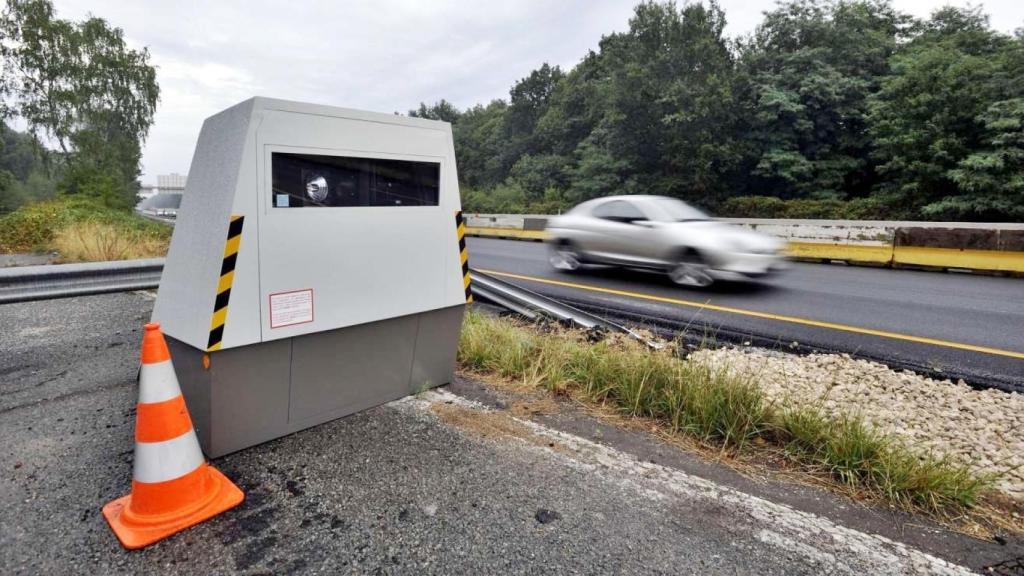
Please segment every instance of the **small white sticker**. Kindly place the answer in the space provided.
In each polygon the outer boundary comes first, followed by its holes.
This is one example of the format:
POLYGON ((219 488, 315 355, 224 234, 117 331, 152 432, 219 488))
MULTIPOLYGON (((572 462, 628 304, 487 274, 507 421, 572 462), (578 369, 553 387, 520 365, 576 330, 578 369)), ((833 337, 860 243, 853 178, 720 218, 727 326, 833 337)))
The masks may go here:
POLYGON ((313 290, 308 289, 270 294, 270 314, 271 328, 277 328, 311 322, 313 321, 313 290))
POLYGON ((275 207, 289 207, 289 194, 276 194, 276 202, 275 207))

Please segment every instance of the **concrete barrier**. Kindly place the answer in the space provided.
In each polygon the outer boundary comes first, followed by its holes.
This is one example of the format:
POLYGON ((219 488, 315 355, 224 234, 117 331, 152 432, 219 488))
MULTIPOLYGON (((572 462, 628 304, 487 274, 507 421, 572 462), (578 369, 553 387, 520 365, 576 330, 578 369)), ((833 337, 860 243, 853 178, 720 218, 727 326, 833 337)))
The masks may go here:
POLYGON ((467 229, 466 233, 471 236, 538 241, 543 241, 547 236, 544 230, 549 215, 520 215, 498 214, 464 214, 467 229))
MULTIPOLYGON (((750 219, 724 218, 720 221, 746 227, 787 241, 787 253, 795 259, 817 261, 841 261, 857 264, 882 266, 948 269, 1024 274, 1024 224, 893 221, 750 219)), ((522 240, 543 241, 546 237, 544 230, 549 215, 469 214, 466 218, 468 235, 522 240)))
POLYGON ((893 257, 893 243, 898 223, 879 221, 798 220, 772 219, 721 219, 726 222, 755 230, 785 240, 788 254, 793 258, 809 260, 839 260, 859 264, 890 265, 893 257))
POLYGON ((1024 228, 1019 225, 1005 225, 999 224, 987 229, 929 227, 902 227, 897 230, 894 241, 893 264, 933 267, 1024 273, 1024 228))

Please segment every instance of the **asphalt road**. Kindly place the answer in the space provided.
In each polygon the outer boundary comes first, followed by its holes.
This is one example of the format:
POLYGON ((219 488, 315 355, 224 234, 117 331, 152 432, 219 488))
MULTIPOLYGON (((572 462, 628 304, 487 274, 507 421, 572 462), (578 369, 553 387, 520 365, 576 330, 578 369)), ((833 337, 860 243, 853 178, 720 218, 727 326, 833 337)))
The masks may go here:
POLYGON ((844 352, 933 375, 964 379, 970 383, 1024 392, 1024 279, 1014 278, 794 262, 790 269, 776 276, 756 282, 719 284, 706 289, 677 287, 661 274, 597 267, 570 273, 554 270, 547 264, 547 248, 542 243, 473 238, 469 239, 470 265, 532 290, 605 315, 669 331, 687 330, 691 339, 713 339, 798 349, 844 352))
POLYGON ((100 506, 130 489, 140 329, 151 313, 152 298, 138 292, 0 305, 0 574, 493 574, 699 573, 704 574, 832 574, 965 573, 947 560, 979 571, 1024 557, 1024 544, 1015 538, 1004 545, 973 540, 885 510, 871 510, 809 487, 747 478, 635 431, 617 429, 583 414, 557 412, 531 420, 516 419, 510 398, 476 383, 460 381, 450 387, 380 407, 217 459, 214 464, 247 492, 243 505, 145 550, 123 551, 100 515, 100 506))

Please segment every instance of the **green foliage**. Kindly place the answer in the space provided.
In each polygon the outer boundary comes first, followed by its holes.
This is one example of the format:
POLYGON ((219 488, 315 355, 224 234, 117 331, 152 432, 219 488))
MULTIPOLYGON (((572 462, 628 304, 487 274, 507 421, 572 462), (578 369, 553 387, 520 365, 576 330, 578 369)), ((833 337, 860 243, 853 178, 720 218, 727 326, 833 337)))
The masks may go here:
POLYGON ((67 214, 60 205, 50 202, 43 202, 30 205, 0 218, 0 252, 25 252, 35 250, 44 249, 47 243, 52 240, 56 233, 67 221, 67 214))
POLYGON ((981 117, 985 127, 982 148, 961 160, 956 168, 946 172, 950 179, 957 184, 961 192, 959 195, 946 197, 925 207, 924 213, 940 218, 973 217, 982 219, 1007 215, 1011 218, 1024 221, 1024 98, 1013 98, 993 103, 981 117))
POLYGON ((565 189, 569 178, 567 162, 565 158, 554 154, 535 156, 525 154, 519 158, 511 168, 508 180, 522 189, 527 198, 531 201, 539 200, 549 188, 560 189, 565 189))
POLYGON ((668 351, 653 352, 633 341, 588 342, 583 333, 540 330, 473 312, 465 317, 457 357, 462 367, 515 380, 562 394, 571 394, 628 416, 652 419, 673 433, 686 435, 719 449, 739 452, 763 445, 787 455, 792 462, 810 472, 827 474, 838 482, 906 508, 933 512, 956 511, 976 505, 981 494, 992 486, 994 476, 973 474, 968 468, 914 449, 875 429, 855 415, 827 417, 813 405, 779 407, 769 402, 755 383, 691 360, 681 360, 668 351))
POLYGON ((500 213, 523 214, 559 214, 572 207, 574 203, 567 198, 564 192, 552 187, 545 190, 540 198, 529 198, 523 189, 514 183, 499 185, 491 189, 462 188, 461 193, 463 210, 468 213, 487 213, 491 214, 500 213))
POLYGON ((510 98, 460 112, 444 100, 410 114, 452 121, 461 181, 473 190, 466 209, 505 206, 516 212, 531 211, 544 203, 564 209, 579 201, 603 195, 643 193, 672 195, 726 215, 848 218, 1024 220, 1024 147, 1019 140, 1024 86, 1024 36, 1011 37, 992 30, 980 9, 943 8, 922 21, 897 11, 888 0, 788 0, 769 12, 753 35, 734 42, 723 36, 725 14, 713 0, 683 4, 647 1, 636 6, 627 31, 608 35, 570 71, 545 64, 512 86, 510 98), (753 196, 777 198, 777 203, 739 199, 753 196))
POLYGON ((159 94, 155 70, 149 63, 149 51, 128 49, 121 30, 96 17, 74 22, 57 18, 50 0, 9 0, 0 18, 0 54, 3 58, 0 93, 3 97, 2 115, 17 117, 26 123, 35 142, 43 138, 59 146, 58 162, 47 159, 47 174, 51 177, 61 176, 59 188, 65 193, 95 195, 111 206, 127 207, 135 204, 141 145, 152 123, 159 94), (53 168, 59 163, 63 169, 59 173, 53 168))
POLYGON ((32 202, 53 199, 57 193, 57 183, 41 169, 31 171, 25 180, 18 180, 14 174, 0 169, 0 215, 11 212, 24 205, 32 202))
POLYGON ((171 232, 171 227, 136 216, 133 212, 107 207, 100 199, 81 195, 60 197, 54 200, 32 203, 0 218, 0 252, 11 253, 52 249, 52 243, 60 231, 75 223, 89 222, 111 226, 127 234, 135 234, 156 239, 169 239, 171 232))
POLYGON ((107 134, 100 130, 89 128, 79 130, 72 139, 77 151, 74 160, 66 167, 64 175, 60 183, 61 192, 72 195, 79 194, 100 199, 107 207, 129 209, 136 204, 137 182, 141 152, 138 141, 120 134, 107 134))
POLYGON ((16 181, 13 174, 7 170, 0 169, 0 214, 11 211, 25 202, 23 195, 13 189, 16 181))
POLYGON ((593 132, 578 145, 575 151, 576 166, 572 171, 573 176, 570 191, 571 197, 582 200, 612 194, 626 192, 627 176, 635 171, 629 161, 617 156, 609 147, 607 130, 598 129, 593 132))
POLYGON ((504 132, 509 141, 505 148, 508 156, 517 157, 521 154, 529 154, 541 148, 535 138, 535 130, 538 122, 548 108, 551 97, 557 84, 565 77, 559 67, 544 63, 539 69, 532 71, 528 77, 522 79, 513 86, 510 92, 510 103, 505 115, 504 132))
POLYGON ((463 112, 453 127, 454 140, 460 180, 472 187, 491 187, 501 182, 506 175, 501 172, 498 160, 500 151, 504 144, 504 116, 508 105, 502 101, 493 101, 486 106, 478 105, 463 112))
POLYGON ((727 199, 721 207, 721 214, 728 217, 747 218, 817 219, 858 220, 901 220, 911 217, 907 212, 901 212, 899 208, 876 197, 860 198, 848 201, 833 199, 795 199, 785 200, 769 196, 741 196, 727 199))
POLYGON ((42 146, 31 135, 17 132, 0 121, 0 215, 13 211, 22 205, 32 201, 50 199, 55 195, 56 183, 48 175, 42 146))
POLYGON ((903 444, 873 428, 857 415, 848 415, 838 418, 828 418, 811 406, 785 408, 774 416, 776 439, 791 457, 817 466, 844 484, 856 488, 868 487, 884 498, 905 508, 916 508, 933 511, 951 507, 967 508, 976 504, 980 496, 994 480, 993 476, 973 474, 967 466, 909 449, 903 444))
POLYGON ((727 191, 727 173, 739 162, 734 90, 735 77, 733 58, 723 34, 725 16, 716 4, 688 4, 680 9, 675 4, 647 2, 637 6, 628 31, 603 37, 599 52, 591 54, 552 91, 548 109, 538 123, 539 142, 547 151, 564 157, 570 168, 569 196, 578 201, 612 193, 660 193, 682 197, 701 204, 712 203, 727 191), (558 136, 569 139, 558 143, 558 136), (561 131, 558 122, 566 125, 561 131))
POLYGON ((421 102, 418 109, 409 111, 408 116, 443 121, 452 124, 457 123, 462 113, 451 103, 443 99, 435 104, 429 106, 421 102))
MULTIPOLYGON (((954 200, 963 193, 955 178, 960 164, 985 145, 984 116, 992 104, 1005 98, 1001 80, 1007 52, 1012 43, 1009 39, 989 29, 986 18, 978 11, 944 8, 935 14, 923 32, 891 59, 892 73, 883 79, 880 89, 871 99, 870 129, 875 141, 877 158, 882 162, 877 170, 886 178, 883 188, 892 192, 898 200, 927 215, 939 215, 945 212, 934 204, 947 198, 946 206, 968 202, 954 200)), ((967 174, 960 173, 962 182, 967 174)))
POLYGON ((529 212, 527 198, 522 188, 512 184, 502 184, 486 191, 470 188, 462 190, 463 208, 467 212, 490 213, 506 213, 529 212))
POLYGON ((41 145, 31 135, 18 132, 10 127, 4 122, 0 126, 0 168, 9 171, 16 180, 23 181, 27 180, 31 173, 44 168, 41 145))
POLYGON ((754 438, 768 430, 769 409, 759 391, 749 382, 737 379, 694 362, 680 361, 668 353, 650 353, 640 345, 604 342, 593 344, 584 341, 578 333, 543 333, 477 313, 470 313, 464 323, 459 349, 459 361, 469 368, 494 372, 504 377, 519 379, 556 391, 577 390, 590 401, 615 407, 630 416, 666 419, 673 431, 691 435, 710 442, 719 442, 731 449, 742 449, 754 438))
POLYGON ((870 158, 871 142, 866 133, 868 98, 878 87, 879 77, 887 71, 887 59, 894 53, 907 18, 895 12, 886 1, 835 3, 801 1, 783 4, 769 14, 743 49, 742 67, 750 80, 750 101, 755 163, 750 177, 759 192, 786 198, 839 198, 867 193, 873 183, 873 163, 870 158))

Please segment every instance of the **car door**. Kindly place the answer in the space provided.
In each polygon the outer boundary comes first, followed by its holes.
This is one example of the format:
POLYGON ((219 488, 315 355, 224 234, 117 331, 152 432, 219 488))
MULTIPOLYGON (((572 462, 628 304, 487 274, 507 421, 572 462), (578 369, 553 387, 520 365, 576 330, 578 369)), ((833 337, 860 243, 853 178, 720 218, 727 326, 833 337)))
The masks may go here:
POLYGON ((625 264, 647 264, 650 244, 653 240, 653 230, 643 224, 647 222, 647 216, 633 201, 617 199, 600 204, 593 209, 591 223, 593 229, 592 246, 588 251, 593 256, 606 261, 625 264))

